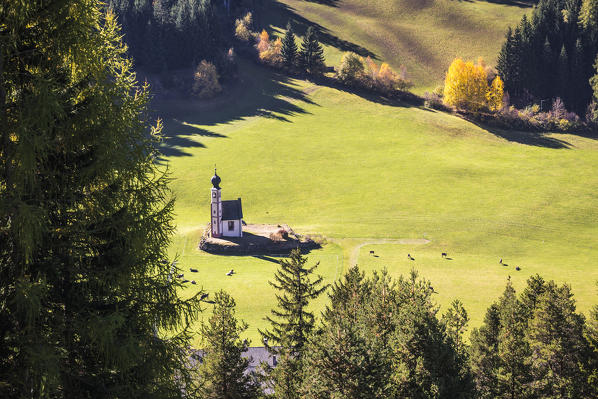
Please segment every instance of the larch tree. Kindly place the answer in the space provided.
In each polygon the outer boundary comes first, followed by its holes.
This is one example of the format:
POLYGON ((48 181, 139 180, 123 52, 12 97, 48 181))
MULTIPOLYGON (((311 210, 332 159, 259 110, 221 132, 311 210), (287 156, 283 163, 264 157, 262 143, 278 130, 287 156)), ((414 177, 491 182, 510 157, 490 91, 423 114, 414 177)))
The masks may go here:
POLYGON ((201 330, 203 358, 199 370, 199 384, 202 398, 224 399, 251 398, 257 397, 258 388, 255 377, 248 372, 249 360, 241 356, 248 347, 248 342, 241 339, 241 335, 247 328, 247 324, 235 318, 235 300, 224 291, 220 291, 215 294, 214 300, 214 309, 211 317, 202 325, 201 330))
POLYGON ((292 29, 290 22, 287 22, 286 32, 282 41, 281 54, 283 60, 283 64, 288 68, 292 68, 295 64, 297 57, 297 51, 298 51, 295 39, 295 35, 292 29))
POLYGON ((278 306, 271 311, 272 315, 265 318, 271 325, 271 330, 259 330, 269 351, 279 357, 277 367, 270 373, 276 398, 298 398, 300 388, 302 381, 302 364, 303 350, 308 338, 314 327, 315 317, 308 309, 309 302, 317 298, 328 286, 322 284, 323 278, 314 274, 319 262, 310 267, 306 267, 307 257, 301 255, 300 249, 292 250, 288 260, 281 260, 280 265, 274 276, 274 281, 270 281, 270 285, 277 290, 276 295, 278 306))
POLYGON ((311 74, 323 73, 325 67, 323 49, 318 40, 317 33, 311 25, 307 30, 302 42, 298 57, 298 63, 300 68, 311 74))
POLYGON ((172 197, 167 185, 168 179, 156 162, 159 125, 151 127, 147 106, 149 99, 148 86, 138 86, 113 14, 103 14, 101 2, 93 0, 59 0, 51 1, 18 1, 0 6, 0 396, 4 398, 42 397, 61 398, 180 398, 191 380, 187 365, 188 325, 196 316, 200 304, 197 297, 182 301, 176 293, 181 283, 170 278, 176 270, 166 259, 172 227, 172 197))
POLYGON ((496 111, 502 108, 503 104, 504 88, 504 84, 500 76, 496 76, 492 81, 486 95, 487 104, 489 109, 493 111, 496 111))

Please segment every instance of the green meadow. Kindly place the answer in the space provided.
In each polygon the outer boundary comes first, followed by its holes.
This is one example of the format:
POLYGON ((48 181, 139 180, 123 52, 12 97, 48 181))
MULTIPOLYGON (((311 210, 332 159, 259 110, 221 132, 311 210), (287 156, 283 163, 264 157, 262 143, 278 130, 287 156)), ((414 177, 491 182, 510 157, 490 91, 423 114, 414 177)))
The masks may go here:
POLYGON ((354 51, 364 56, 370 55, 374 60, 387 62, 395 69, 405 65, 409 77, 415 83, 414 92, 419 93, 431 90, 443 81, 446 70, 455 56, 475 61, 481 55, 490 65, 494 65, 508 26, 515 26, 524 14, 530 11, 528 2, 513 0, 480 0, 466 1, 444 0, 322 0, 316 1, 294 0, 262 0, 257 22, 276 32, 284 30, 288 21, 292 22, 294 28, 301 36, 309 25, 316 25, 321 32, 320 37, 324 45, 327 62, 331 65, 338 65, 343 51, 354 51))
MULTIPOLYGON (((199 237, 209 221, 210 179, 217 163, 224 200, 242 197, 246 223, 290 224, 298 233, 324 235, 327 244, 309 254, 309 263, 320 262, 318 271, 330 284, 356 262, 367 273, 386 269, 395 277, 415 269, 434 284, 441 313, 454 298, 462 299, 471 317, 470 328, 481 324, 487 306, 500 295, 509 276, 517 289, 534 273, 572 286, 580 310, 586 312, 596 303, 598 211, 598 140, 580 135, 548 134, 497 130, 475 125, 452 115, 288 77, 240 59, 240 81, 214 100, 204 101, 184 98, 153 101, 154 110, 164 120, 163 164, 168 166, 174 180, 171 185, 176 196, 175 221, 178 229, 171 246, 171 255, 177 256, 185 277, 199 282, 184 290, 186 296, 202 288, 209 292, 224 288, 236 298, 238 316, 249 323, 248 337, 259 346, 258 328, 266 327, 263 318, 275 304, 274 292, 268 284, 277 266, 277 257, 238 257, 210 255, 197 250, 199 237), (224 274, 232 268, 237 273, 229 277, 224 274)), ((366 33, 350 25, 352 12, 378 18, 348 5, 368 2, 283 2, 306 19, 318 10, 330 8, 341 21, 328 21, 321 12, 319 23, 340 37, 356 40, 366 33)), ((528 9, 487 2, 457 2, 468 13, 485 13, 492 8, 517 16, 528 9)), ((437 83, 437 75, 422 69, 418 88, 437 83)), ((382 1, 377 11, 384 14, 384 7, 409 2, 382 1)), ((492 50, 482 46, 490 60, 499 48, 498 42, 492 50)), ((383 57, 382 43, 367 48, 383 57)), ((441 2, 434 2, 422 15, 431 15, 441 2)), ((323 308, 326 297, 313 304, 316 313, 323 308)), ((400 13, 396 23, 410 18, 400 13)), ((365 47, 367 40, 356 43, 365 47)))

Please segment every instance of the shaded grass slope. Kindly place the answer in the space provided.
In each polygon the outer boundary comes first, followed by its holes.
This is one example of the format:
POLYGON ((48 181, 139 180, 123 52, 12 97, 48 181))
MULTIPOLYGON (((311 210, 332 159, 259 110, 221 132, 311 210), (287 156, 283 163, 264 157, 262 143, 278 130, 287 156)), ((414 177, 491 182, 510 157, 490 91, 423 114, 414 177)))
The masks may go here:
POLYGON ((530 3, 525 1, 493 1, 475 0, 467 1, 445 0, 384 0, 374 1, 360 0, 316 1, 294 0, 264 0, 256 3, 261 17, 257 22, 263 26, 268 26, 275 30, 283 30, 289 20, 301 36, 309 25, 314 25, 320 32, 320 38, 326 47, 325 52, 328 64, 337 65, 343 51, 351 51, 385 61, 395 68, 404 65, 416 85, 415 92, 422 92, 440 84, 451 61, 458 56, 468 59, 476 59, 481 55, 489 64, 494 64, 508 26, 516 25, 524 13, 529 12, 530 3))

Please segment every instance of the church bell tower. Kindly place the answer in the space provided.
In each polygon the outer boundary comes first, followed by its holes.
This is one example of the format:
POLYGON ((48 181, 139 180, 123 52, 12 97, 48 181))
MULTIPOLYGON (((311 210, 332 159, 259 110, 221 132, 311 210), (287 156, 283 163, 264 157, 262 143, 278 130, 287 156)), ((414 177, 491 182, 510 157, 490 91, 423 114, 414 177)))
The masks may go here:
POLYGON ((215 172, 213 177, 211 178, 211 182, 213 186, 211 189, 211 233, 212 237, 222 237, 222 211, 221 190, 220 186, 221 178, 217 175, 215 167, 215 172))

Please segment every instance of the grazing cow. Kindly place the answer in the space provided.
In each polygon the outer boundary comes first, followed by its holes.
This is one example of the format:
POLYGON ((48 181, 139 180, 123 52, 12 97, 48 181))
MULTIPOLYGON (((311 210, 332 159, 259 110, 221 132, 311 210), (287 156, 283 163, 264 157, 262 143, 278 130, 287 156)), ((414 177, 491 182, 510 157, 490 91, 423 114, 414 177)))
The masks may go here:
POLYGON ((375 252, 372 250, 369 251, 370 255, 373 255, 375 252))
POLYGON ((409 260, 416 260, 409 254, 407 255, 409 260))
POLYGON ((195 282, 197 281, 193 280, 190 282, 194 285, 197 283, 195 282))
POLYGON ((518 265, 515 269, 518 271, 522 270, 521 269, 518 265))
POLYGON ((442 258, 446 258, 448 256, 446 252, 443 252, 441 255, 442 258))
POLYGON ((179 274, 175 277, 180 278, 184 277, 184 274, 180 273, 182 274, 179 274))
POLYGON ((200 300, 204 300, 207 299, 208 295, 209 297, 209 293, 205 293, 201 295, 200 300))
POLYGON ((228 276, 230 276, 234 274, 234 270, 232 268, 230 271, 225 274, 228 276))
POLYGON ((503 262, 502 257, 499 261, 499 264, 503 264, 503 262))
POLYGON ((190 281, 186 279, 182 281, 182 283, 186 283, 190 281))
POLYGON ((190 268, 190 271, 193 272, 198 272, 198 270, 193 268, 190 268))

